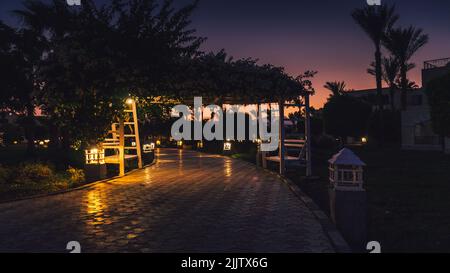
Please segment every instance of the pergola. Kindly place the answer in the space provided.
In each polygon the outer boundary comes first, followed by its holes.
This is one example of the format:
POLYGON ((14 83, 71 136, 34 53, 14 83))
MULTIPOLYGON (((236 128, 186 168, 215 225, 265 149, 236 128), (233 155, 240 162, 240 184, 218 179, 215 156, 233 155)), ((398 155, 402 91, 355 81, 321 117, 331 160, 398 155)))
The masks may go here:
POLYGON ((261 104, 278 104, 280 113, 279 134, 279 174, 284 175, 286 168, 286 155, 284 113, 285 107, 297 107, 305 109, 305 158, 306 176, 312 176, 311 156, 310 103, 310 97, 314 92, 310 78, 314 76, 316 72, 308 71, 297 77, 293 77, 287 74, 282 67, 277 67, 270 65, 259 65, 256 60, 248 59, 243 59, 235 61, 227 60, 226 55, 219 53, 216 55, 212 54, 203 56, 193 65, 187 69, 184 81, 193 85, 183 85, 184 90, 180 94, 179 98, 187 98, 183 102, 192 102, 193 96, 201 96, 204 101, 220 105, 228 104, 235 105, 257 105, 258 116, 261 104))
POLYGON ((151 98, 164 98, 157 103, 164 103, 164 101, 178 102, 187 105, 192 105, 194 97, 201 97, 204 103, 219 105, 257 105, 257 112, 260 113, 260 104, 278 104, 280 120, 279 125, 279 173, 284 175, 286 168, 286 155, 284 113, 284 107, 305 107, 305 154, 306 176, 311 176, 311 141, 310 118, 310 96, 314 94, 310 79, 316 72, 308 71, 296 78, 286 74, 283 68, 270 65, 258 65, 256 60, 248 59, 243 59, 235 61, 226 57, 222 51, 217 54, 204 55, 196 59, 189 61, 187 66, 183 66, 183 72, 175 75, 164 84, 151 90, 135 94, 142 98, 149 98, 152 104, 151 98), (164 90, 173 90, 168 92, 160 92, 164 90))
MULTIPOLYGON (((279 124, 278 155, 279 171, 280 175, 284 175, 286 170, 286 138, 284 118, 285 114, 285 107, 298 107, 300 111, 303 107, 305 110, 305 158, 306 176, 309 177, 312 175, 311 150, 311 138, 310 119, 311 115, 310 106, 310 97, 313 93, 313 91, 302 90, 301 92, 297 93, 297 97, 292 97, 293 94, 286 98, 281 96, 276 100, 272 98, 266 98, 255 96, 257 97, 249 98, 229 95, 221 97, 209 98, 206 102, 217 103, 224 105, 256 105, 257 110, 257 114, 259 117, 260 107, 261 104, 278 104, 279 110, 279 124)), ((263 161, 266 154, 258 150, 258 156, 263 156, 263 161)), ((193 100, 187 99, 183 101, 188 104, 193 100)))

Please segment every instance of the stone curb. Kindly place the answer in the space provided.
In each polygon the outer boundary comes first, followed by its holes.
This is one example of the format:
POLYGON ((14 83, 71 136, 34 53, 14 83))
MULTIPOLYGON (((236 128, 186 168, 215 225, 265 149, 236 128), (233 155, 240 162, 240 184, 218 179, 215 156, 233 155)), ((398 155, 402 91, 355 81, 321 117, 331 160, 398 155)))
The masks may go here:
POLYGON ((35 199, 51 196, 58 195, 90 188, 98 184, 112 182, 117 179, 123 177, 125 177, 145 168, 149 167, 155 164, 156 159, 151 163, 146 165, 141 169, 135 169, 130 171, 123 176, 116 176, 97 181, 91 182, 75 188, 58 191, 47 193, 41 194, 25 197, 20 198, 1 201, 0 200, 0 204, 4 204, 18 202, 26 200, 35 199))

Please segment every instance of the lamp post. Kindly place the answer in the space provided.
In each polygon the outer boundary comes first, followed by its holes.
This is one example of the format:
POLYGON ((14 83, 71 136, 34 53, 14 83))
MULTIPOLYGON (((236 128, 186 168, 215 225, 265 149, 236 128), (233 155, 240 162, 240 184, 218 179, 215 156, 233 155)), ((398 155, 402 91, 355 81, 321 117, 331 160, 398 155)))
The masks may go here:
POLYGON ((363 250, 367 239, 367 198, 365 189, 363 187, 363 169, 366 164, 349 149, 345 148, 336 154, 328 161, 329 165, 329 177, 330 185, 329 189, 330 207, 330 212, 332 220, 350 244, 357 249, 363 250))

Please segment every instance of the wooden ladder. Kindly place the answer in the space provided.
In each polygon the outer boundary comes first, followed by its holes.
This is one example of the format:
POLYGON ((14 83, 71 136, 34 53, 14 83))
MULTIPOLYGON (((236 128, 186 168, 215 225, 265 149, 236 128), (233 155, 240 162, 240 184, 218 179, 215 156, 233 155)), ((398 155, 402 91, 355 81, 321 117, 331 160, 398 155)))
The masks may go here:
POLYGON ((101 145, 103 150, 113 150, 114 155, 109 156, 105 156, 105 164, 119 164, 119 175, 121 176, 125 175, 125 161, 130 160, 137 159, 139 168, 143 167, 138 123, 136 102, 134 100, 128 99, 126 104, 125 115, 123 119, 119 119, 119 122, 112 123, 111 129, 108 133, 109 138, 106 138, 101 145))

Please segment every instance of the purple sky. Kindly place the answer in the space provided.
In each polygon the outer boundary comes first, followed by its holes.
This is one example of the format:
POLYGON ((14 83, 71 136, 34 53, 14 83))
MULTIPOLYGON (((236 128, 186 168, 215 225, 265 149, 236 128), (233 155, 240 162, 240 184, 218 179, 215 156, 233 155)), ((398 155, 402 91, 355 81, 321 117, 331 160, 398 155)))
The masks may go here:
MULTIPOLYGON (((366 73, 367 66, 373 59, 374 48, 370 40, 353 21, 350 15, 352 9, 366 5, 366 0, 280 0, 276 1, 260 0, 202 0, 194 15, 193 24, 199 34, 208 38, 203 49, 207 51, 216 51, 224 48, 228 53, 236 58, 251 57, 259 59, 261 63, 269 63, 285 67, 288 73, 294 75, 301 74, 305 69, 315 70, 319 72, 313 82, 318 94, 312 98, 313 105, 320 107, 329 95, 322 87, 326 81, 346 81, 348 88, 359 89, 374 87, 374 79, 366 73)), ((401 18, 398 24, 404 26, 412 25, 423 28, 430 37, 430 43, 417 54, 413 60, 418 67, 410 73, 410 77, 420 85, 421 83, 420 75, 424 60, 450 57, 450 0, 383 0, 386 2, 395 3, 401 18)), ((0 17, 9 23, 13 22, 7 11, 20 6, 20 2, 15 0, 1 0, 0 5, 0 17)), ((175 0, 177 6, 190 1, 187 0, 175 0)))

